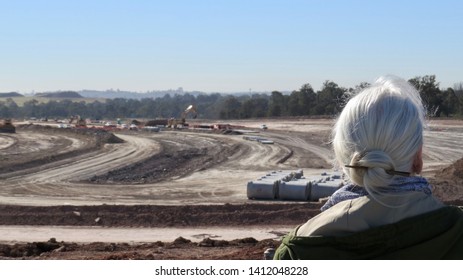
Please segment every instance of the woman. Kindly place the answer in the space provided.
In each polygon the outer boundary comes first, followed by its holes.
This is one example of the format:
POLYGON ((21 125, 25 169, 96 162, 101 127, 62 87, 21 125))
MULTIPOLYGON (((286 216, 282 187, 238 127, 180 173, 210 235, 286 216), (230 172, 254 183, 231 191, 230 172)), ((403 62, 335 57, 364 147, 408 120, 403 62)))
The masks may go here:
POLYGON ((422 156, 423 134, 425 123, 425 112, 418 92, 404 80, 393 77, 384 77, 377 80, 375 84, 353 97, 346 105, 339 117, 333 131, 333 147, 337 160, 352 183, 337 191, 322 208, 322 213, 314 217, 285 237, 274 259, 428 259, 451 258, 463 259, 463 213, 459 207, 446 206, 432 195, 431 188, 425 179, 416 175, 421 172, 423 164, 422 156))

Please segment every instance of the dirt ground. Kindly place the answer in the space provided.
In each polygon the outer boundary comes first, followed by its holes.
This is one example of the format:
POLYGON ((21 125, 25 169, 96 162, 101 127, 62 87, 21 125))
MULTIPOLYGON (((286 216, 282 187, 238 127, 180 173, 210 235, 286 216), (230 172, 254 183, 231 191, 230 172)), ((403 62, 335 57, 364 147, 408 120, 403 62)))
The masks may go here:
MULTIPOLYGON (((263 121, 234 121, 241 127, 231 132, 184 129, 175 131, 165 130, 158 133, 125 131, 108 132, 92 129, 60 129, 50 126, 17 126, 17 134, 0 134, 0 178, 2 187, 0 191, 0 227, 17 226, 62 226, 77 229, 94 228, 163 229, 180 228, 179 234, 167 241, 147 242, 108 242, 95 236, 95 242, 76 242, 72 240, 58 240, 52 235, 45 240, 22 242, 14 239, 0 241, 0 258, 13 259, 261 259, 266 248, 278 246, 282 232, 274 232, 274 238, 257 238, 253 236, 238 239, 222 240, 218 235, 194 239, 184 234, 189 229, 201 227, 218 227, 223 230, 240 228, 244 230, 259 227, 292 228, 319 213, 320 202, 262 201, 247 200, 246 183, 272 170, 288 170, 303 169, 305 176, 315 175, 334 167, 329 144, 329 137, 333 119, 293 119, 289 120, 265 120, 269 130, 258 129, 263 121), (275 142, 271 146, 244 139, 242 135, 259 135, 275 142)), ((454 120, 432 120, 426 132, 424 154, 425 168, 423 174, 434 184, 434 193, 446 203, 463 205, 463 146, 463 122, 454 120)))

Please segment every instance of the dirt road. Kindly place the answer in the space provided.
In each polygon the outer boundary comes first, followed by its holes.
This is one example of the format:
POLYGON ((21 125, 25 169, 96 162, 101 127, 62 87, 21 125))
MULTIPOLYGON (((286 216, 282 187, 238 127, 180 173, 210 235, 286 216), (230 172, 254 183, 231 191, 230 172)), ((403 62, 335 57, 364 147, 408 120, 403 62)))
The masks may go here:
MULTIPOLYGON (((69 130, 30 128, 18 128, 16 134, 0 134, 0 153, 2 157, 0 176, 2 187, 0 191, 0 204, 5 205, 4 212, 15 213, 16 220, 11 224, 7 215, 0 216, 0 225, 30 225, 32 220, 75 221, 76 217, 72 213, 80 210, 67 211, 55 219, 47 219, 53 206, 68 205, 83 207, 111 205, 168 205, 179 207, 186 205, 205 205, 200 215, 218 210, 212 206, 261 204, 259 215, 245 209, 237 210, 241 215, 236 221, 226 226, 230 231, 240 225, 241 220, 255 215, 269 218, 273 215, 290 215, 296 211, 280 201, 264 202, 248 200, 246 196, 246 183, 272 170, 288 170, 303 169, 305 176, 310 177, 332 167, 333 161, 329 144, 329 136, 333 120, 265 120, 269 130, 259 130, 261 121, 236 121, 237 124, 245 126, 245 135, 256 135, 272 140, 274 144, 264 144, 244 139, 242 135, 189 130, 175 131, 162 131, 158 133, 134 132, 115 132, 116 136, 124 141, 101 141, 113 137, 97 132, 73 132, 69 130), (36 211, 38 206, 45 206, 45 212, 29 219, 22 218, 24 213, 36 211), (16 212, 9 205, 36 206, 16 212), (268 209, 269 204, 280 205, 278 209, 268 209)), ((437 171, 463 157, 463 121, 430 121, 429 128, 425 133, 424 162, 424 176, 432 178, 437 171)), ((117 214, 120 210, 109 211, 109 216, 116 216, 126 220, 125 226, 130 226, 131 217, 151 217, 151 213, 138 210, 131 212, 125 209, 129 215, 123 218, 117 214)), ((308 212, 303 211, 292 220, 288 221, 289 225, 295 225, 316 214, 319 205, 311 205, 308 212)), ((463 190, 443 184, 437 193, 445 194, 447 188, 451 189, 451 196, 445 196, 449 200, 463 200, 463 190)), ((170 219, 185 212, 162 210, 160 219, 170 219)), ((93 223, 101 214, 95 214, 88 222, 76 226, 102 226, 93 223)), ((142 223, 137 226, 160 228, 160 223, 142 223)), ((207 227, 220 227, 224 224, 218 219, 207 227)), ((264 219, 252 222, 265 224, 269 221, 264 219)), ((130 239, 131 234, 127 234, 127 243, 130 239)))
MULTIPOLYGON (((307 176, 318 174, 321 170, 330 169, 332 165, 332 154, 328 144, 332 120, 294 120, 290 121, 268 121, 270 129, 266 131, 260 130, 258 122, 244 122, 238 123, 248 127, 249 135, 258 135, 274 141, 273 146, 243 139, 243 135, 227 135, 212 133, 185 131, 163 131, 159 133, 150 133, 115 134, 125 143, 105 144, 100 149, 89 149, 96 141, 78 134, 56 129, 45 133, 41 130, 19 129, 17 134, 0 134, 1 175, 0 204, 41 205, 97 205, 105 203, 118 204, 150 204, 169 205, 243 203, 247 202, 245 185, 249 181, 259 177, 271 170, 286 169, 292 170, 302 168, 307 176), (29 168, 8 172, 9 165, 30 164, 29 168), (59 155, 71 154, 60 159, 59 155)), ((424 175, 431 176, 438 169, 450 164, 463 156, 463 124, 458 121, 432 121, 425 133, 424 163, 424 175)))
MULTIPOLYGON (((243 139, 242 135, 223 135, 219 134, 170 131, 164 131, 161 133, 132 135, 116 134, 125 143, 107 144, 100 151, 82 155, 43 165, 35 172, 3 173, 3 187, 0 193, 0 203, 5 204, 40 205, 87 205, 107 203, 124 204, 168 204, 241 203, 247 201, 244 187, 248 181, 258 177, 271 170, 300 168, 302 163, 308 167, 328 167, 326 160, 316 157, 329 150, 320 148, 312 144, 303 144, 304 140, 299 136, 294 136, 289 142, 275 132, 269 133, 259 132, 259 135, 276 139, 274 145, 264 145, 257 142, 243 139), (161 152, 171 157, 189 158, 181 167, 176 160, 161 171, 170 175, 167 179, 161 175, 162 180, 153 179, 154 184, 143 180, 116 180, 111 177, 103 179, 97 177, 112 171, 119 170, 138 162, 143 162, 161 152), (195 161, 198 153, 175 155, 176 151, 199 151, 204 151, 200 161, 195 161), (298 156, 294 156, 288 163, 277 163, 290 154, 296 149, 298 156), (308 159, 298 155, 305 151, 310 154, 312 147, 315 155, 308 159), (86 181, 96 177, 98 182, 97 186, 86 181)), ((50 152, 50 142, 44 140, 36 145, 27 141, 26 132, 13 136, 30 150, 50 152)), ((78 149, 81 142, 76 139, 60 147, 55 147, 57 153, 73 148, 78 149)), ((33 135, 39 139, 45 135, 38 133, 33 135)), ((133 172, 140 172, 141 167, 133 172)))

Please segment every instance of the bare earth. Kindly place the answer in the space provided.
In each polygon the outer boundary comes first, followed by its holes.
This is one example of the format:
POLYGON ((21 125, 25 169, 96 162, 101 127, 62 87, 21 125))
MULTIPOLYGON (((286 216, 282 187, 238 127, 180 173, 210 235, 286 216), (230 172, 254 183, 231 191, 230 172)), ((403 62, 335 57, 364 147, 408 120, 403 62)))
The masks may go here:
MULTIPOLYGON (((17 126, 17 134, 0 134, 0 243, 0 258, 49 259, 261 259, 266 248, 278 246, 280 237, 292 228, 318 213, 322 202, 260 201, 247 200, 246 183, 274 170, 303 170, 306 177, 332 169, 332 154, 328 143, 333 119, 310 119, 234 121, 229 123, 242 126, 238 131, 166 130, 156 133, 125 131, 104 132, 92 129, 63 129, 39 126, 17 126), (274 141, 273 146, 243 139, 242 133, 264 137, 274 141), (261 123, 267 124, 269 130, 258 129, 261 123)), ((463 205, 463 160, 457 161, 463 157, 463 120, 432 120, 425 134, 425 169, 423 173, 434 184, 434 193, 446 203, 463 205)))

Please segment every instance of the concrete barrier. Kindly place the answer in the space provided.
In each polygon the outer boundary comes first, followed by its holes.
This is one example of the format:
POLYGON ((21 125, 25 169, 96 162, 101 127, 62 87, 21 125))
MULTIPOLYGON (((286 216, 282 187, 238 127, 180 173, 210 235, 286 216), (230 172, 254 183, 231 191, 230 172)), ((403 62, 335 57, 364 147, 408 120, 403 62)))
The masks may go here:
POLYGON ((296 181, 282 182, 279 186, 279 198, 283 200, 296 200, 305 201, 309 200, 311 191, 311 182, 310 182, 306 180, 294 180, 296 181))
POLYGON ((247 195, 248 199, 276 199, 278 196, 278 186, 279 182, 274 180, 254 180, 256 181, 252 181, 248 182, 247 187, 247 195))
POLYGON ((317 201, 322 198, 328 197, 330 196, 343 185, 343 182, 339 180, 330 180, 332 181, 327 181, 315 183, 312 183, 312 186, 310 196, 310 200, 313 201, 317 201))
POLYGON ((301 169, 297 170, 282 170, 272 171, 266 174, 266 176, 281 176, 281 180, 286 181, 290 181, 294 179, 301 179, 303 176, 303 170, 301 169))
POLYGON ((247 195, 249 199, 279 199, 283 200, 312 201, 318 201, 319 199, 331 196, 335 191, 345 184, 345 182, 343 174, 339 172, 321 173, 321 175, 311 176, 305 179, 302 168, 295 171, 281 170, 268 172, 268 173, 256 180, 248 182, 247 187, 247 195))

